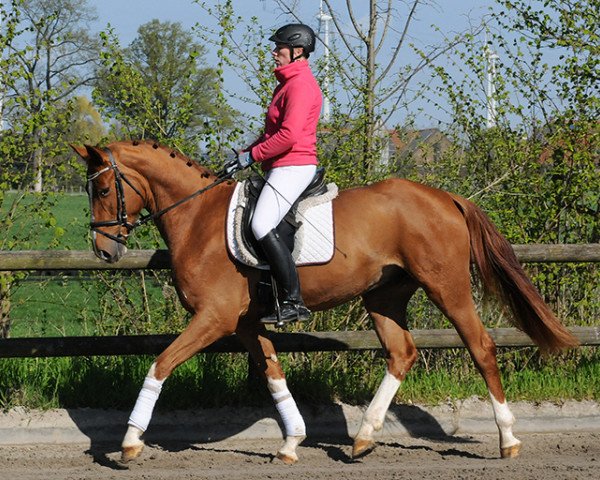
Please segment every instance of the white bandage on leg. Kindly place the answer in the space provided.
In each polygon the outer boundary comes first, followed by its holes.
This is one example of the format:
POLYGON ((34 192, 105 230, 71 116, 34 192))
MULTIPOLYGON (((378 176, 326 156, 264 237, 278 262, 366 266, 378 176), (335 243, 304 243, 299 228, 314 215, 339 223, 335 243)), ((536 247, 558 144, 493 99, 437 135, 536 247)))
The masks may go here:
POLYGON ((371 438, 373 432, 382 429, 386 414, 393 399, 399 388, 401 381, 391 374, 386 370, 385 375, 375 395, 364 414, 361 426, 357 434, 356 438, 371 438))
POLYGON ((286 387, 285 389, 271 393, 276 405, 278 411, 284 424, 287 436, 300 436, 304 437, 306 434, 306 430, 304 421, 290 392, 286 387))
POLYGON ((143 431, 146 430, 150 421, 154 407, 161 391, 164 380, 156 380, 150 372, 149 375, 145 378, 144 383, 129 419, 128 424, 136 427, 143 431))
POLYGON ((500 435, 500 448, 507 448, 521 443, 513 434, 512 429, 515 419, 506 402, 500 403, 495 398, 490 391, 490 396, 496 423, 498 427, 500 435))

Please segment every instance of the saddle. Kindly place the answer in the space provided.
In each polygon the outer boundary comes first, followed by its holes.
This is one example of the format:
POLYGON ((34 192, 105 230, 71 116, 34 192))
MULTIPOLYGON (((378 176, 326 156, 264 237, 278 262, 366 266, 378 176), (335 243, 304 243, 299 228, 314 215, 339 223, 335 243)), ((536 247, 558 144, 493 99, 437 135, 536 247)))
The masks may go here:
MULTIPOLYGON (((327 192, 327 186, 324 181, 325 175, 325 169, 319 166, 311 182, 292 206, 284 218, 276 228, 277 232, 284 241, 290 252, 294 252, 295 234, 302 222, 297 220, 297 212, 299 203, 308 197, 321 195, 327 192)), ((265 178, 256 173, 248 178, 244 185, 247 203, 242 216, 242 240, 247 250, 262 261, 266 260, 265 259, 258 242, 255 238, 250 227, 255 210, 257 201, 265 184, 265 178)))

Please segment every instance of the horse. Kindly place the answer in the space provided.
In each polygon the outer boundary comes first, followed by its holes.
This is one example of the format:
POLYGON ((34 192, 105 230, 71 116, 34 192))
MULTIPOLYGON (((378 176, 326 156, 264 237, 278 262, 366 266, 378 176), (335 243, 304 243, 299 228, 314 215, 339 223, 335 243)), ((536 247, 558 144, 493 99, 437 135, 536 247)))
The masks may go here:
MULTIPOLYGON (((553 352, 578 345, 576 338, 560 323, 527 276, 509 244, 479 207, 461 196, 404 179, 390 178, 374 184, 341 190, 333 202, 335 253, 327 264, 299 266, 302 297, 313 312, 328 309, 360 296, 385 353, 386 369, 381 383, 364 414, 352 448, 352 458, 363 456, 375 448, 374 433, 382 428, 385 415, 401 384, 417 358, 417 350, 408 326, 407 306, 411 297, 420 287, 455 327, 487 386, 499 435, 500 458, 518 457, 522 443, 513 434, 514 417, 508 405, 500 379, 494 341, 484 327, 475 307, 471 284, 471 272, 478 274, 484 293, 495 297, 510 308, 514 325, 531 337, 543 352, 553 352)), ((152 363, 130 417, 120 456, 125 463, 140 456, 144 447, 143 434, 149 423, 163 383, 175 368, 218 339, 235 333, 248 351, 273 398, 285 428, 285 441, 275 456, 289 465, 298 461, 297 447, 306 437, 304 420, 286 384, 285 376, 266 327, 258 321, 265 308, 258 294, 260 271, 237 262, 228 251, 225 239, 227 207, 237 181, 214 174, 211 170, 166 147, 150 141, 118 141, 104 147, 70 145, 86 164, 91 215, 92 243, 95 254, 105 262, 116 262, 127 252, 126 241, 135 226, 153 220, 169 249, 174 283, 181 302, 192 315, 188 325, 152 363)))

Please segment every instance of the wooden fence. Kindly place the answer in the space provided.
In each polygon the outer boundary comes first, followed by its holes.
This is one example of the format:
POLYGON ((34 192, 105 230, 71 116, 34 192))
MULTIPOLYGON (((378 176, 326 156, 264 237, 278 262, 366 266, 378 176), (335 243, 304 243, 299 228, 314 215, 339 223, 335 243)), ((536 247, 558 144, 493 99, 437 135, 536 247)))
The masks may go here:
MULTIPOLYGON (((170 269, 169 255, 167 250, 129 250, 126 256, 116 263, 109 264, 99 259, 90 251, 0 251, 0 271, 57 270, 111 270, 170 269)), ((552 245, 513 245, 513 249, 522 263, 531 263, 600 262, 600 244, 554 244, 552 245)))
MULTIPOLYGON (((177 335, 137 335, 130 336, 14 338, 0 340, 0 357, 39 357, 159 354, 177 335)), ((164 250, 140 250, 128 252, 127 256, 115 264, 108 264, 98 259, 90 251, 0 251, 0 271, 25 271, 110 270, 169 269, 170 265, 168 252, 164 250)), ((285 352, 371 350, 382 348, 373 330, 367 331, 352 331, 297 333, 271 332, 271 337, 278 351, 285 352)), ((563 263, 600 262, 600 244, 584 244, 580 245, 513 245, 514 250, 522 263, 563 263)), ((430 329, 426 330, 410 330, 418 348, 460 348, 465 347, 454 329, 430 329)), ((499 347, 533 346, 529 337, 513 328, 488 329, 499 347)), ((595 346, 600 345, 600 326, 592 327, 574 327, 570 329, 583 345, 595 346)), ((246 351, 234 335, 209 345, 203 352, 241 352, 246 351)))

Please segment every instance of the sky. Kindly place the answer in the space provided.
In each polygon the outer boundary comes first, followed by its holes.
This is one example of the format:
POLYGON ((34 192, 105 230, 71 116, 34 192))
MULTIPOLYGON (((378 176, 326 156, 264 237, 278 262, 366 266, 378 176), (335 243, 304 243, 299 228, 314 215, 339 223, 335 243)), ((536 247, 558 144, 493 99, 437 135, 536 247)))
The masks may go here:
MULTIPOLYGON (((165 21, 179 22, 187 29, 192 29, 196 23, 209 22, 209 18, 199 4, 189 0, 103 0, 99 2, 89 2, 95 6, 98 18, 94 28, 100 31, 110 24, 119 38, 122 46, 127 46, 136 36, 138 27, 154 19, 165 21)), ((433 44, 441 41, 442 34, 434 30, 430 25, 436 25, 446 34, 467 30, 469 23, 478 23, 494 0, 438 0, 421 7, 410 31, 411 41, 421 45, 433 44)), ((255 15, 267 30, 274 30, 285 23, 289 23, 290 19, 282 14, 273 0, 232 0, 235 13, 247 18, 255 15)), ((288 4, 298 3, 302 21, 317 30, 318 24, 319 0, 305 0, 297 2, 290 0, 288 4)), ((433 126, 431 116, 441 121, 448 121, 441 113, 427 110, 433 108, 424 103, 416 102, 415 111, 420 107, 426 109, 426 115, 417 116, 417 125, 422 127, 433 126)), ((356 18, 361 19, 368 18, 368 3, 364 0, 353 0, 356 18)), ((226 89, 230 91, 245 91, 244 83, 230 75, 226 81, 226 89)), ((255 107, 240 104, 232 99, 235 108, 251 115, 256 115, 255 107)), ((330 0, 335 7, 339 7, 340 12, 345 12, 345 0, 330 0)), ((323 53, 323 47, 318 44, 314 57, 316 58, 323 53)), ((211 65, 211 51, 206 58, 211 65)), ((211 1, 205 1, 209 5, 216 3, 211 1)), ((399 123, 403 119, 394 119, 399 123)))
MULTIPOLYGON (((155 18, 165 21, 176 21, 189 28, 193 27, 195 23, 203 21, 206 17, 200 5, 192 0, 103 0, 99 2, 92 2, 98 13, 97 25, 101 28, 110 22, 124 43, 128 43, 135 38, 137 29, 141 25, 155 18)), ((418 14, 419 22, 413 35, 422 38, 432 35, 430 24, 436 24, 445 31, 460 31, 467 26, 467 15, 479 19, 494 2, 490 0, 438 0, 430 5, 422 7, 418 14)), ((276 4, 271 0, 233 0, 234 10, 244 16, 257 16, 266 27, 276 28, 287 22, 287 18, 277 11, 276 4)), ((317 15, 319 11, 320 0, 302 0, 299 9, 302 14, 302 22, 317 28, 317 15)), ((353 0, 357 16, 366 15, 366 0, 353 0), (361 5, 365 7, 361 12, 361 5)), ((332 4, 341 10, 345 8, 345 0, 332 0, 332 4)), ((205 1, 208 6, 217 2, 205 1)))

